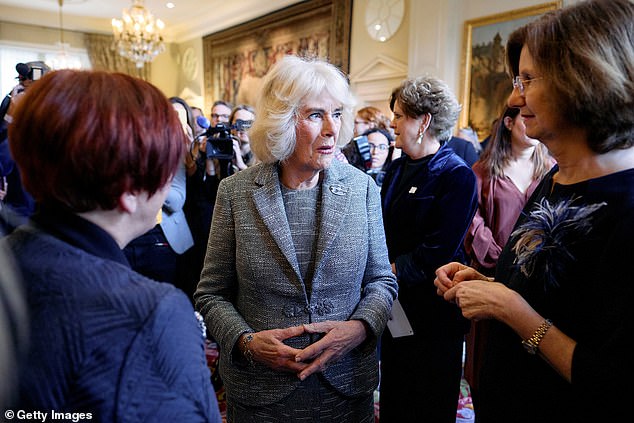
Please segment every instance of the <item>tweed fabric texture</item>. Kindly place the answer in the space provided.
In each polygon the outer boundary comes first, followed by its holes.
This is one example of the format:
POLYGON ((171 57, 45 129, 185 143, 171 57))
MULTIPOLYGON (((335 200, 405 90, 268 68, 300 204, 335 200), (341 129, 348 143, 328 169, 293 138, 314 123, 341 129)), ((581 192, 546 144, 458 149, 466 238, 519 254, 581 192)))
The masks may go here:
MULTIPOLYGON (((295 390, 300 382, 296 375, 275 371, 262 365, 248 366, 232 354, 237 341, 242 333, 282 328, 320 321, 357 319, 366 322, 373 336, 323 372, 324 378, 340 393, 350 396, 372 393, 378 382, 376 342, 384 328, 398 288, 387 255, 378 188, 371 178, 351 166, 334 161, 323 173, 320 217, 310 295, 302 278, 284 208, 276 164, 259 164, 221 181, 215 207, 205 263, 195 297, 197 309, 203 314, 209 331, 220 345, 221 354, 219 367, 229 398, 250 405, 263 405, 277 402, 295 390)), ((292 347, 304 348, 312 342, 308 334, 285 341, 292 347)))

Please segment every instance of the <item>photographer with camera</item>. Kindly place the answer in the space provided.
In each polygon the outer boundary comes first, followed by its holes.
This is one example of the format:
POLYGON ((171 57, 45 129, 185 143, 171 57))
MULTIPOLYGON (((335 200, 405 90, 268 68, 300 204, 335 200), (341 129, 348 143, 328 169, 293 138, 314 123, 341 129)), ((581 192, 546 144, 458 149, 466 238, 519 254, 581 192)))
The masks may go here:
POLYGON ((18 226, 27 222, 28 218, 33 214, 35 208, 34 199, 23 189, 19 171, 9 151, 8 138, 8 127, 13 119, 12 114, 26 91, 50 69, 44 62, 35 61, 26 63, 18 63, 16 67, 18 83, 4 99, 0 105, 0 190, 2 197, 0 201, 0 235, 8 234, 18 226))
POLYGON ((238 146, 234 163, 238 168, 238 170, 243 170, 255 163, 255 158, 251 150, 250 137, 249 139, 248 130, 252 125, 255 119, 255 112, 252 106, 244 104, 237 105, 232 112, 230 119, 232 126, 232 134, 234 137, 234 148, 238 146))
MULTIPOLYGON (((245 135, 254 114, 232 113, 231 104, 218 99, 214 104, 211 111, 211 122, 203 116, 198 116, 195 120, 195 124, 201 128, 201 132, 197 134, 190 146, 189 153, 186 157, 186 197, 184 209, 186 217, 194 239, 194 246, 188 253, 185 260, 188 264, 184 277, 183 285, 189 287, 195 287, 198 282, 204 259, 218 186, 221 180, 239 171, 247 168, 240 146, 240 134, 245 135), (235 124, 230 124, 230 118, 235 119, 235 124), (236 132, 236 137, 231 133, 236 132)), ((193 294, 193 289, 186 293, 193 294)))

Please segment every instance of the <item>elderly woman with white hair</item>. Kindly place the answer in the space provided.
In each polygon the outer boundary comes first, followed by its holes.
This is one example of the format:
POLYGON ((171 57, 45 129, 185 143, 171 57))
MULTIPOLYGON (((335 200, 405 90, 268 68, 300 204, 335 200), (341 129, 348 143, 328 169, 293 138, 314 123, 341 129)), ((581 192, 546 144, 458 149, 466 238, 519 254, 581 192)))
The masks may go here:
POLYGON ((337 141, 349 139, 352 134, 353 98, 344 75, 333 66, 325 62, 288 56, 276 64, 266 76, 256 109, 257 119, 250 133, 253 151, 261 162, 222 181, 219 188, 204 267, 195 297, 196 306, 205 318, 209 331, 221 346, 220 370, 227 392, 227 415, 230 422, 272 421, 373 422, 373 392, 378 382, 377 341, 386 324, 398 288, 388 260, 381 214, 380 196, 375 182, 361 171, 332 159, 337 141))

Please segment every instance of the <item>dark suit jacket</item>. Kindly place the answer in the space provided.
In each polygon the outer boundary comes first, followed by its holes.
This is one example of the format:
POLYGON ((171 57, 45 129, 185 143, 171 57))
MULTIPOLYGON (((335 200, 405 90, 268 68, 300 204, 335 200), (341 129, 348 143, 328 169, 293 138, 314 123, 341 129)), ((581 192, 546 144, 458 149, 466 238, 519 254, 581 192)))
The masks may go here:
POLYGON ((411 183, 402 191, 398 191, 399 179, 408 158, 402 157, 393 162, 387 172, 382 187, 383 214, 390 261, 395 263, 400 287, 399 299, 416 332, 438 325, 437 329, 447 330, 446 322, 457 330, 462 330, 464 323, 460 318, 458 309, 437 295, 433 282, 437 268, 453 260, 465 262, 463 240, 473 218, 477 205, 476 179, 474 173, 453 151, 448 145, 443 145, 411 183))
POLYGON ((458 137, 452 136, 450 140, 447 142, 448 146, 452 148, 457 155, 464 160, 466 164, 470 167, 479 159, 479 155, 473 145, 468 141, 464 139, 458 137))
MULTIPOLYGON (((364 321, 373 333, 373 337, 325 370, 322 375, 336 389, 346 395, 370 394, 378 384, 378 366, 375 349, 377 340, 386 323, 398 288, 388 260, 381 215, 380 197, 377 186, 371 178, 352 166, 334 160, 324 172, 314 272, 309 297, 301 275, 285 211, 276 164, 261 164, 251 167, 223 180, 219 187, 205 263, 195 297, 197 307, 204 316, 209 331, 221 346, 220 371, 229 398, 249 405, 259 406, 279 401, 294 390, 300 382, 295 374, 276 371, 257 363, 254 367, 247 366, 232 353, 238 339, 243 333, 288 327, 327 320, 342 321, 356 319, 364 321)), ((288 344, 296 348, 304 348, 314 341, 305 335, 287 340, 288 344)))

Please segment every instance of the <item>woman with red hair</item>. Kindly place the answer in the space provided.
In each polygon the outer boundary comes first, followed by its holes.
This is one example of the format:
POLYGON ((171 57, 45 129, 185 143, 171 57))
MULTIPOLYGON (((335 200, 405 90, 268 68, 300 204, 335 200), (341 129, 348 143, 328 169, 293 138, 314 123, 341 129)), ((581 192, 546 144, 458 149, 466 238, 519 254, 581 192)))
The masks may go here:
POLYGON ((18 229, 4 240, 16 256, 25 283, 30 317, 30 349, 20 368, 19 407, 31 410, 50 410, 100 421, 220 421, 216 400, 211 387, 203 353, 203 333, 187 297, 173 286, 155 282, 131 270, 121 250, 130 241, 153 227, 183 153, 186 139, 175 110, 161 92, 149 83, 121 74, 64 70, 47 74, 30 89, 18 106, 9 130, 11 151, 20 170, 26 188, 35 198, 38 209, 30 224, 18 229))

